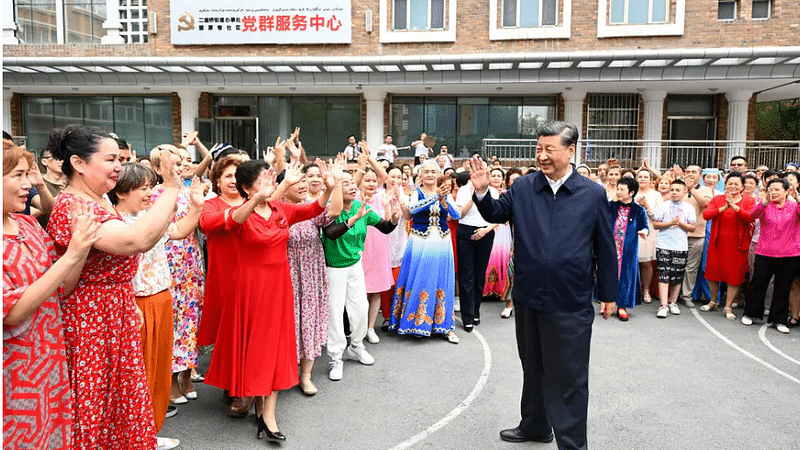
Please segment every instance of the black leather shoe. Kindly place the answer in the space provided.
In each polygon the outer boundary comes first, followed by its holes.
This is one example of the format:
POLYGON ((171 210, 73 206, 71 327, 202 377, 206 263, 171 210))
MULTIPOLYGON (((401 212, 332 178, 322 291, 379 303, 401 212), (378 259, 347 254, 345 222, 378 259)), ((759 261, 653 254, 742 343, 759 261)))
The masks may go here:
POLYGON ((465 324, 464 326, 464 330, 469 333, 471 333, 473 330, 474 326, 471 324, 465 324))
POLYGON ((474 319, 474 325, 480 325, 481 321, 482 320, 478 317, 477 317, 475 318, 474 319))
POLYGON ((523 442, 533 442, 548 443, 554 440, 554 436, 552 433, 547 436, 533 437, 528 436, 523 434, 519 428, 512 429, 508 429, 500 431, 500 436, 503 441, 518 443, 523 442))

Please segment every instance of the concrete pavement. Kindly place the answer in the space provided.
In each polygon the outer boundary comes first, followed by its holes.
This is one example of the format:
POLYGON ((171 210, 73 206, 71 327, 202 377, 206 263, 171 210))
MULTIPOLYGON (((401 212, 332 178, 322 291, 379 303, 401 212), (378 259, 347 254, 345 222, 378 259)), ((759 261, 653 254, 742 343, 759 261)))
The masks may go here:
MULTIPOLYGON (((724 318, 719 312, 703 313, 681 307, 682 315, 657 320, 654 303, 630 310, 630 322, 595 318, 590 375, 589 444, 591 449, 763 449, 772 448, 800 450, 800 328, 785 336, 769 328, 759 338, 760 322, 750 328, 724 318)), ((556 444, 509 444, 500 440, 498 430, 517 425, 522 376, 516 348, 513 319, 501 320, 502 302, 487 302, 482 307, 482 323, 471 335, 458 328, 461 344, 454 345, 441 338, 418 339, 377 332, 382 340, 378 345, 367 344, 377 363, 365 367, 354 361, 345 361, 343 381, 333 382, 327 379, 328 357, 319 358, 312 374, 320 393, 307 398, 296 388, 281 393, 278 402, 278 422, 287 439, 285 449, 510 449, 515 448, 556 449, 556 444)), ((200 399, 180 406, 177 416, 167 419, 160 435, 182 439, 181 449, 252 449, 278 446, 258 439, 252 413, 247 419, 228 418, 220 390, 196 382, 200 399)), ((209 357, 202 357, 200 371, 205 372, 209 357)))

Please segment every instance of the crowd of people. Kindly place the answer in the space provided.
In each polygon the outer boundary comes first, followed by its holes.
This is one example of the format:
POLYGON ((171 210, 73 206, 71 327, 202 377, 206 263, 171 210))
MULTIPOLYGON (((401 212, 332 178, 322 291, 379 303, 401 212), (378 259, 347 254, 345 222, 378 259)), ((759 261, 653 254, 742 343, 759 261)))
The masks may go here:
MULTIPOLYGON (((381 343, 376 328, 380 313, 383 332, 424 338, 436 335, 457 345, 456 312, 467 334, 481 324, 480 304, 489 297, 505 302, 501 318, 514 315, 514 224, 499 210, 486 217, 478 207, 511 196, 511 188, 537 167, 505 168, 491 157, 477 186, 470 159, 458 165, 444 144, 435 157, 427 134, 411 144, 416 164, 400 164, 390 135, 376 152, 350 135, 345 150, 330 161, 308 159, 297 128, 286 141, 279 138, 262 161, 229 146, 207 147, 191 132, 179 143, 160 145, 139 158, 124 139, 91 126, 72 125, 52 131, 47 147, 35 155, 4 137, 3 177, 4 299, 4 448, 152 449, 177 447, 179 440, 156 436, 166 419, 199 395, 192 383, 203 381, 226 392, 228 415, 246 418, 254 405, 258 438, 284 441, 275 412, 279 391, 297 386, 309 397, 319 392, 311 377, 314 363, 326 349, 330 380, 343 380, 345 356, 367 366, 375 362, 366 346, 381 343), (198 372, 199 348, 214 345, 206 375, 198 372), (195 146, 201 158, 193 162, 189 146, 195 146)), ((635 305, 659 300, 658 318, 681 313, 676 303, 704 302, 703 312, 721 308, 728 319, 735 319, 734 307, 745 305, 740 319, 746 326, 764 318, 786 334, 800 319, 800 212, 796 166, 781 172, 761 167, 751 174, 743 157, 735 157, 723 182, 720 170, 675 165, 662 175, 645 160, 639 169, 624 169, 613 159, 595 169, 580 165, 575 172, 603 186, 616 247, 619 292, 616 308, 604 302, 602 313, 627 321, 635 305)))

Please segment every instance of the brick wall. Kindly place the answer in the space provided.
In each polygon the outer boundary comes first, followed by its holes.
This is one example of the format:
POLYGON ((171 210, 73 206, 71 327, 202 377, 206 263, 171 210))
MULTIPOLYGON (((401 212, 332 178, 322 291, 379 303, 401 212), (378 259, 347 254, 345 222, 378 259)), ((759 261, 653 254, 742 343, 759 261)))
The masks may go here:
POLYGON ((13 136, 19 136, 23 134, 21 120, 22 116, 21 105, 21 96, 16 93, 12 94, 10 109, 11 107, 11 117, 12 129, 7 131, 13 136))
POLYGON ((173 142, 179 143, 182 141, 181 106, 181 102, 178 94, 173 92, 172 97, 172 112, 173 126, 172 128, 173 142))
POLYGON ((597 39, 597 0, 574 0, 572 6, 572 38, 568 39, 489 41, 489 0, 458 0, 457 37, 455 43, 412 43, 380 44, 379 39, 379 0, 366 0, 352 3, 352 43, 347 45, 262 45, 194 46, 173 46, 170 42, 169 0, 149 0, 149 11, 158 13, 158 35, 151 35, 148 44, 133 45, 25 45, 3 46, 4 56, 94 56, 262 56, 346 56, 460 54, 514 52, 555 52, 607 50, 788 46, 797 45, 800 32, 800 1, 773 1, 772 17, 768 20, 751 20, 751 2, 742 0, 738 18, 733 21, 718 21, 716 17, 718 0, 686 0, 685 29, 683 36, 613 38, 597 39), (366 33, 364 21, 367 8, 373 11, 373 33, 366 33))

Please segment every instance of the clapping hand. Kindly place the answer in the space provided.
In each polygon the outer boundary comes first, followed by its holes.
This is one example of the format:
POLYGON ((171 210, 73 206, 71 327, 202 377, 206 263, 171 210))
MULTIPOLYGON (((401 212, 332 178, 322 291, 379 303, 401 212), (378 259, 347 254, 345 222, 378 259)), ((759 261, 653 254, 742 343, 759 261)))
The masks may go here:
POLYGON ((202 208, 204 204, 205 200, 205 191, 207 187, 207 183, 202 182, 202 180, 198 177, 194 177, 191 184, 190 200, 192 205, 196 207, 202 208))
POLYGON ((767 193, 765 190, 761 190, 758 195, 759 195, 759 197, 764 206, 766 206, 769 202, 769 198, 767 193))
POLYGON ((639 196, 636 200, 639 205, 642 206, 645 210, 649 209, 649 205, 645 196, 639 196))
POLYGON ((372 198, 371 196, 364 196, 364 197, 359 208, 354 216, 356 222, 357 221, 364 216, 369 212, 368 205, 371 202, 372 198))
POLYGON ((72 228, 72 236, 67 249, 67 253, 70 253, 78 259, 83 259, 88 253, 92 246, 102 238, 97 232, 102 224, 95 220, 95 216, 92 210, 82 198, 78 197, 74 197, 70 205, 72 228))
POLYGON ((399 201, 397 197, 391 197, 390 202, 391 211, 392 213, 391 217, 391 221, 394 225, 398 223, 402 214, 402 208, 399 201))
POLYGON ((163 186, 166 188, 178 188, 182 186, 177 163, 180 162, 180 157, 174 154, 167 149, 161 151, 159 168, 163 181, 163 186))

